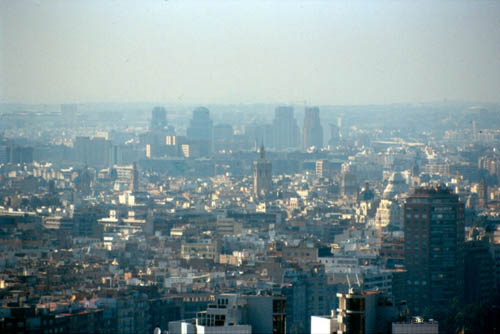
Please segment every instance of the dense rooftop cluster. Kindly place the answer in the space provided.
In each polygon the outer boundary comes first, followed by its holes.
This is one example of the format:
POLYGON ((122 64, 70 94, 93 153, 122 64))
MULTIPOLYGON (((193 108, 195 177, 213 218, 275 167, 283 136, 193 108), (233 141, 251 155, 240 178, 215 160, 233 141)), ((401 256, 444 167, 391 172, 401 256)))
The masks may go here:
POLYGON ((171 122, 164 107, 154 108, 149 126, 143 114, 122 112, 86 113, 83 106, 63 105, 60 111, 47 110, 3 113, 0 153, 0 331, 53 332, 152 333, 155 328, 180 332, 185 319, 185 326, 237 326, 240 333, 271 329, 291 333, 306 333, 320 323, 349 334, 345 321, 357 321, 385 333, 398 326, 418 324, 411 316, 423 316, 426 324, 447 331, 469 326, 482 329, 472 320, 452 316, 459 309, 475 312, 487 326, 493 324, 500 285, 500 135, 497 118, 487 113, 487 124, 478 119, 471 128, 466 121, 474 111, 457 112, 457 123, 436 125, 423 122, 409 129, 407 123, 398 127, 389 119, 386 127, 357 121, 358 113, 342 114, 331 110, 329 131, 323 132, 318 108, 306 108, 302 132, 291 107, 277 107, 274 120, 241 112, 228 120, 206 108, 196 108, 190 121, 174 111, 171 122), (358 299, 384 308, 370 310, 378 322, 351 319, 344 299, 358 299), (266 318, 253 318, 257 301, 274 309, 269 327, 258 327, 266 318), (453 298, 436 297, 447 278, 453 277, 453 298), (462 268, 456 272, 440 272, 441 265, 428 265, 436 258, 449 262, 447 268, 462 268), (236 316, 227 310, 226 299, 239 310, 236 316), (427 292, 428 285, 431 299, 415 296, 415 291, 427 292))

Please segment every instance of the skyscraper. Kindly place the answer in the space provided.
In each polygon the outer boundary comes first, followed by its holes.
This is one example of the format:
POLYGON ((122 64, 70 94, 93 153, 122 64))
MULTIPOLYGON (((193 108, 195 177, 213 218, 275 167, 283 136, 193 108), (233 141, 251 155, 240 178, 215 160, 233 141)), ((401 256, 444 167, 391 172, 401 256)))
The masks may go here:
POLYGON ((478 185, 478 192, 479 206, 481 209, 485 209, 487 208, 488 200, 488 188, 484 177, 483 177, 478 185))
POLYGON ((464 260, 463 256, 464 238, 464 204, 459 201, 458 196, 454 194, 449 189, 438 187, 426 189, 422 188, 416 189, 412 195, 408 197, 404 206, 404 236, 405 266, 407 270, 407 290, 408 306, 413 313, 421 313, 427 310, 432 311, 442 309, 446 309, 453 298, 458 297, 459 299, 463 297, 464 274, 464 260))
POLYGON ((151 130, 160 130, 165 128, 167 124, 166 116, 166 112, 165 108, 157 106, 152 111, 152 117, 150 126, 151 130))
POLYGON ((331 149, 339 145, 340 141, 340 130, 338 126, 336 124, 330 123, 330 138, 329 143, 328 143, 331 149))
POLYGON ((323 129, 321 125, 319 114, 319 107, 310 107, 305 109, 304 125, 303 130, 303 146, 306 150, 311 147, 322 148, 323 146, 323 129))
POLYGON ((139 190, 139 175, 136 162, 134 162, 133 165, 132 175, 131 176, 130 189, 133 193, 137 193, 139 190))
POLYGON ((259 152, 259 159, 254 162, 254 193, 257 198, 263 196, 271 190, 272 186, 272 163, 266 159, 266 155, 263 143, 259 152))
POLYGON ((300 131, 296 120, 294 116, 294 112, 293 107, 282 106, 275 109, 275 117, 273 121, 273 144, 276 149, 297 148, 299 144, 299 135, 300 131))
POLYGON ((491 246, 487 238, 482 238, 465 242, 464 247, 464 252, 465 284, 464 299, 466 303, 478 303, 491 301, 491 298, 494 297, 492 293, 495 289, 495 265, 491 250, 491 246))
POLYGON ((212 151, 213 141, 213 123, 210 118, 209 111, 206 107, 199 107, 193 110, 193 115, 188 128, 187 129, 187 137, 190 139, 199 141, 203 142, 204 149, 202 150, 201 155, 210 155, 212 151))

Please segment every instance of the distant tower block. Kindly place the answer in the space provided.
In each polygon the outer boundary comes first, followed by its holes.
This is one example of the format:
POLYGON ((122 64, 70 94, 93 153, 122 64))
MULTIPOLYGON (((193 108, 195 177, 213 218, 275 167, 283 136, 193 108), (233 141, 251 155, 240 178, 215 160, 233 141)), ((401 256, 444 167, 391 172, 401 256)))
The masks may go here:
POLYGON ((476 121, 474 119, 472 122, 472 130, 473 140, 476 141, 478 140, 477 131, 476 125, 476 121))
POLYGON ((167 124, 166 116, 166 112, 165 108, 161 107, 155 107, 152 111, 152 116, 151 123, 150 128, 151 126, 151 130, 160 130, 165 128, 167 124))
POLYGON ((130 186, 130 191, 134 192, 134 193, 139 191, 139 175, 136 162, 134 162, 133 165, 132 178, 130 186))
POLYGON ((187 129, 187 135, 188 139, 195 140, 199 142, 201 147, 201 152, 200 152, 202 156, 207 156, 211 155, 213 148, 213 122, 210 117, 210 111, 205 107, 199 107, 194 109, 192 113, 192 118, 187 129))
POLYGON ((484 177, 483 177, 480 182, 478 186, 479 208, 485 209, 487 208, 488 200, 488 188, 484 177))
POLYGON ((330 139, 328 143, 331 148, 336 147, 340 142, 340 130, 338 126, 335 124, 331 123, 329 124, 330 128, 330 139))
POLYGON ((298 147, 300 139, 299 137, 300 131, 296 119, 295 120, 293 107, 287 106, 280 106, 275 109, 275 117, 273 121, 272 128, 272 134, 274 147, 279 150, 294 148, 298 147))
POLYGON ((260 149, 259 155, 259 159, 254 162, 254 192, 255 196, 260 197, 264 196, 271 191, 272 187, 272 163, 266 159, 266 155, 263 143, 260 149))
POLYGON ((304 148, 306 150, 313 146, 318 149, 323 148, 323 129, 321 125, 319 114, 319 107, 309 107, 311 108, 306 108, 305 112, 303 133, 304 139, 303 137, 304 148))

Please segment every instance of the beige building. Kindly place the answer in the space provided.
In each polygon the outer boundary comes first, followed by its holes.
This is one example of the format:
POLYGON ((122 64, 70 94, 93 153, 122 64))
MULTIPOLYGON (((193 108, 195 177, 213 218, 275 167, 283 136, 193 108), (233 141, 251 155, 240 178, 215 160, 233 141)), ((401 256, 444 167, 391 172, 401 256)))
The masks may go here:
POLYGON ((208 259, 217 260, 219 252, 218 244, 216 240, 208 239, 202 239, 194 241, 183 241, 181 245, 181 257, 185 259, 194 259, 192 258, 201 259, 208 259))
POLYGON ((297 246, 288 246, 283 248, 282 253, 283 259, 286 261, 298 262, 299 264, 303 264, 307 263, 316 262, 318 261, 318 248, 313 245, 309 245, 306 243, 302 243, 297 246))

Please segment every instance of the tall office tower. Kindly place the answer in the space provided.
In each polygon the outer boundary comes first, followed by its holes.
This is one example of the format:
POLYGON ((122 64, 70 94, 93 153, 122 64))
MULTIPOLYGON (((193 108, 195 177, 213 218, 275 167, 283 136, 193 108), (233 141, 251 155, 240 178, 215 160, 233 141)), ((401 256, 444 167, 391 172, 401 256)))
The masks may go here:
POLYGON ((233 139, 234 135, 234 131, 233 127, 229 124, 218 124, 214 126, 214 132, 213 136, 214 144, 215 151, 224 150, 229 150, 234 147, 234 143, 233 139))
POLYGON ((259 156, 258 160, 254 162, 254 192, 255 196, 259 197, 263 196, 271 190, 272 186, 272 163, 266 159, 266 155, 263 143, 260 149, 259 156))
POLYGON ((82 194, 86 195, 90 194, 91 191, 91 187, 92 177, 89 170, 87 166, 85 166, 80 176, 80 181, 77 187, 77 188, 82 194))
POLYGON ((167 124, 166 115, 166 111, 164 107, 160 107, 158 106, 152 109, 152 117, 150 126, 151 130, 160 130, 165 128, 167 124))
POLYGON ((299 133, 300 131, 295 118, 294 117, 294 112, 293 107, 282 106, 275 109, 275 117, 273 121, 273 143, 275 148, 278 149, 294 148, 298 147, 299 143, 299 133))
POLYGON ((332 148, 336 147, 340 142, 340 130, 338 126, 336 124, 330 123, 330 139, 328 145, 332 148))
POLYGON ((413 194, 408 197, 404 205, 404 239, 405 266, 407 270, 407 300, 410 311, 416 314, 429 310, 433 313, 447 308, 454 297, 463 298, 464 278, 464 259, 463 255, 464 241, 464 204, 459 201, 458 196, 454 194, 448 189, 438 186, 434 188, 417 188, 413 194))
POLYGON ((202 150, 201 155, 204 156, 210 155, 212 151, 213 141, 213 123, 210 118, 209 111, 206 107, 199 107, 193 110, 193 115, 188 128, 187 129, 187 137, 201 142, 204 144, 202 150))
POLYGON ((477 133, 476 122, 474 119, 472 122, 472 137, 473 141, 477 141, 478 139, 477 133))
POLYGON ((7 163, 9 162, 10 158, 10 148, 6 145, 0 145, 0 164, 7 163))
POLYGON ((478 185, 478 191, 479 207, 483 209, 485 209, 487 208, 488 200, 488 188, 484 177, 483 177, 478 185))
POLYGON ((492 291, 495 291, 495 264, 490 243, 486 237, 478 240, 465 241, 464 248, 465 288, 464 301, 469 304, 472 303, 489 302, 493 296, 492 291))
POLYGON ((303 146, 306 150, 311 147, 315 146, 314 147, 319 149, 323 147, 323 129, 321 125, 319 114, 319 107, 310 107, 305 109, 304 125, 303 130, 303 146))
POLYGON ((136 162, 133 163, 133 168, 131 178, 130 187, 130 191, 134 192, 135 193, 139 191, 139 175, 136 162))

